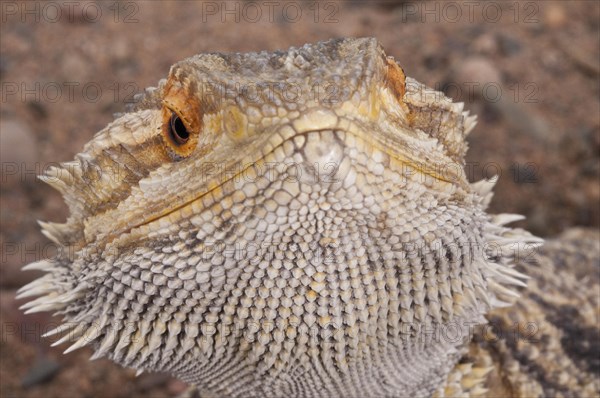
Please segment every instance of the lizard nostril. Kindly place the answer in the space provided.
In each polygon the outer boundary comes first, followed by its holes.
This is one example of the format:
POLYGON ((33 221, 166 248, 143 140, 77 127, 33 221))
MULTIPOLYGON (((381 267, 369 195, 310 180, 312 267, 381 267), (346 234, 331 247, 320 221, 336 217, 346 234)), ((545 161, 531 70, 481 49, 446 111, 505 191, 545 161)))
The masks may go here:
POLYGON ((170 129, 169 131, 170 135, 174 142, 178 145, 182 145, 186 143, 189 139, 190 135, 185 126, 183 122, 179 116, 173 112, 170 119, 169 125, 170 129))

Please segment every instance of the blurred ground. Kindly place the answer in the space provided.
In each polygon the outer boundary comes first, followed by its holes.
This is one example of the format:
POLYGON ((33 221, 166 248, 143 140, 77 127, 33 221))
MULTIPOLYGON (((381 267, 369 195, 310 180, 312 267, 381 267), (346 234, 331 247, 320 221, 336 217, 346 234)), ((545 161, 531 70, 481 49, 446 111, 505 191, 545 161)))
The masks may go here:
POLYGON ((88 363, 89 349, 62 356, 63 347, 52 348, 38 336, 58 321, 45 315, 25 316, 15 308, 14 290, 38 275, 33 272, 20 272, 21 265, 52 254, 52 248, 38 230, 36 219, 61 221, 68 215, 59 195, 33 177, 53 162, 68 160, 131 99, 132 94, 166 76, 171 63, 200 52, 273 50, 334 37, 374 35, 404 68, 407 75, 444 91, 479 116, 479 124, 471 135, 467 170, 472 180, 501 173, 491 211, 526 214, 528 219, 520 224, 540 236, 553 236, 573 225, 599 227, 600 73, 599 31, 600 3, 595 1, 553 2, 414 2, 392 1, 368 4, 332 2, 253 3, 241 2, 26 2, 1 2, 0 73, 1 92, 0 129, 1 146, 0 385, 0 397, 86 397, 173 396, 185 389, 183 384, 164 375, 135 375, 105 360, 88 363))

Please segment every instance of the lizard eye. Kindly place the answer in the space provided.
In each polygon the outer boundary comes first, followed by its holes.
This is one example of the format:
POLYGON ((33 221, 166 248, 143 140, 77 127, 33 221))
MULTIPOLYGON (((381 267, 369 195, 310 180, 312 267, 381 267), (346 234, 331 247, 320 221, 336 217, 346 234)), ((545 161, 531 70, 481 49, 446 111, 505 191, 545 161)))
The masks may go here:
POLYGON ((184 144, 190 139, 190 134, 187 129, 185 125, 179 116, 174 112, 172 112, 169 123, 169 134, 175 144, 180 145, 184 144))
POLYGON ((181 160, 191 155, 199 144, 201 137, 203 114, 203 109, 200 99, 194 91, 187 85, 183 84, 174 78, 170 78, 163 90, 161 117, 162 121, 161 128, 164 147, 171 158, 175 161, 181 160))

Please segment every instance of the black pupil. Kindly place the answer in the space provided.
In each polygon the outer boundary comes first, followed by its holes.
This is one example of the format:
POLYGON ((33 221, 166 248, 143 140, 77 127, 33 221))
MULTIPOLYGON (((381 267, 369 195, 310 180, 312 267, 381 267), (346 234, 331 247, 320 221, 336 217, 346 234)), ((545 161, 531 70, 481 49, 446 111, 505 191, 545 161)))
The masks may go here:
POLYGON ((175 114, 173 113, 170 120, 170 129, 171 135, 174 140, 177 144, 182 144, 186 142, 189 138, 189 133, 181 119, 175 114))

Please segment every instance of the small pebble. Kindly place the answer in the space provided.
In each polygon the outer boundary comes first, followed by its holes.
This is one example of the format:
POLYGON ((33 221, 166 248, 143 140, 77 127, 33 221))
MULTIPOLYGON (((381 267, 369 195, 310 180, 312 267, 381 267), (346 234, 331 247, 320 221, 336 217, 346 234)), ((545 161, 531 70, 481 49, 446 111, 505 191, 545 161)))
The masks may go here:
POLYGON ((21 384, 23 388, 29 388, 36 385, 49 381, 57 374, 60 369, 60 364, 51 359, 43 357, 37 360, 30 369, 27 373, 22 379, 21 384))
POLYGON ((562 28, 566 24, 567 20, 567 16, 563 7, 558 4, 554 4, 550 3, 550 4, 545 5, 543 15, 543 20, 549 28, 553 29, 562 28))
POLYGON ((14 119, 3 119, 0 123, 0 157, 4 163, 31 163, 36 161, 37 157, 37 147, 35 138, 28 126, 14 119))
POLYGON ((454 75, 454 80, 459 83, 479 83, 480 85, 484 85, 488 83, 501 83, 501 75, 497 68, 488 60, 482 57, 471 57, 462 62, 457 69, 454 75))

